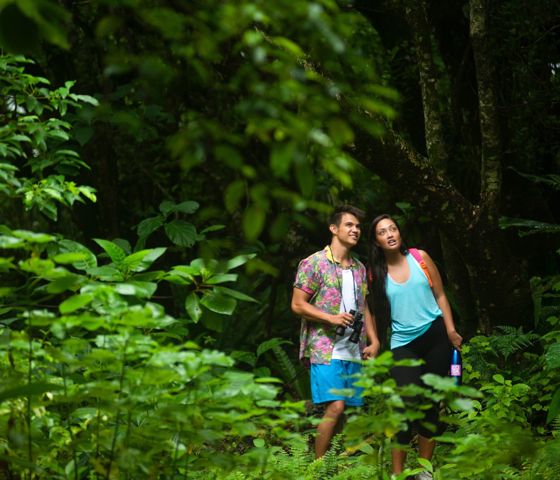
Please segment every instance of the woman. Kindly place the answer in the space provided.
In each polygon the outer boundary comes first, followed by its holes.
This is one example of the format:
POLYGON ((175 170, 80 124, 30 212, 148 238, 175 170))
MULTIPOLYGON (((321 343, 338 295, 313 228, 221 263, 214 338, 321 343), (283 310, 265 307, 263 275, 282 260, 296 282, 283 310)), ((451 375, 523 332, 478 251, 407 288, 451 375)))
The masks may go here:
MULTIPOLYGON (((441 277, 435 264, 426 252, 419 250, 407 249, 401 237, 397 223, 387 214, 375 218, 371 225, 369 235, 369 273, 368 278, 371 308, 376 320, 380 339, 384 338, 383 333, 391 322, 391 350, 395 360, 410 359, 422 359, 426 363, 417 367, 396 367, 391 371, 398 385, 422 384, 421 376, 427 372, 443 376, 447 375, 450 362, 451 345, 459 349, 463 339, 455 330, 451 309, 443 288, 441 277)), ((431 460, 435 444, 432 437, 442 433, 442 427, 438 417, 438 406, 434 405, 427 413, 424 420, 437 427, 435 432, 418 423, 415 427, 418 432, 419 456, 431 460)), ((402 472, 407 450, 397 448, 392 451, 393 472, 397 474, 402 472)), ((398 432, 397 438, 399 445, 408 445, 411 439, 413 425, 409 425, 407 431, 398 432)), ((416 478, 433 478, 427 471, 416 478)))

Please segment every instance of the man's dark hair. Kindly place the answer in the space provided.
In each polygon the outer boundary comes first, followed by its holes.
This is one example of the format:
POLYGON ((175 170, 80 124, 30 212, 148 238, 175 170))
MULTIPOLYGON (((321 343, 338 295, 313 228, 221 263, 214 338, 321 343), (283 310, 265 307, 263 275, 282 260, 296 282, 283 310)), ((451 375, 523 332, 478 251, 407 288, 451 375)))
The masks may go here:
POLYGON ((336 207, 332 213, 329 218, 329 225, 333 225, 339 226, 343 215, 347 213, 355 216, 361 221, 363 221, 365 217, 365 212, 358 208, 348 204, 344 204, 336 207))

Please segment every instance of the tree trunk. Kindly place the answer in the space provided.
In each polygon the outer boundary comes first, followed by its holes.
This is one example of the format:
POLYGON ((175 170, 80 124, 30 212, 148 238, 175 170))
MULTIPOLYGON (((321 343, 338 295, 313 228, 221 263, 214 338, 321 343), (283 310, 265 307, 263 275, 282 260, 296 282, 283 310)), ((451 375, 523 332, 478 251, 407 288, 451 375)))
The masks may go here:
MULTIPOLYGON (((518 325, 524 323, 531 313, 531 299, 528 281, 520 270, 519 264, 509 253, 501 231, 496 223, 490 221, 487 216, 481 216, 481 206, 469 203, 448 180, 437 172, 430 162, 391 131, 380 141, 372 141, 371 137, 365 138, 357 137, 355 155, 367 167, 398 187, 423 213, 435 221, 453 247, 467 271, 469 292, 463 292, 466 298, 473 297, 478 329, 487 333, 496 325, 511 324, 518 325)), ((451 278, 451 282, 465 286, 465 278, 451 278)))

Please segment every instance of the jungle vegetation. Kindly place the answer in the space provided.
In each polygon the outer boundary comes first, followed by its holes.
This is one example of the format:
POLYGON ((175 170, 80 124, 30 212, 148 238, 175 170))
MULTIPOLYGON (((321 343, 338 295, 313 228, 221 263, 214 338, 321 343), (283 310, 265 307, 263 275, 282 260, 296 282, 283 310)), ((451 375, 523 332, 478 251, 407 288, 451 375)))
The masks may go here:
MULTIPOLYGON (((206 1, 154 0, 4 0, 0 8, 0 478, 114 479, 389 478, 389 447, 403 421, 423 413, 398 409, 406 389, 398 389, 388 374, 392 361, 390 351, 367 363, 361 380, 369 408, 351 414, 344 432, 324 459, 314 461, 308 445, 317 419, 308 403, 308 373, 297 361, 299 322, 288 309, 297 261, 328 243, 326 219, 333 206, 347 201, 365 210, 370 218, 385 211, 397 216, 410 243, 428 250, 443 273, 459 331, 465 336, 463 387, 446 378, 429 377, 418 395, 442 400, 449 426, 432 464, 411 458, 405 475, 434 467, 436 479, 552 479, 560 477, 560 17, 560 5, 552 0, 457 1, 399 0, 206 1)), ((357 253, 365 259, 366 227, 357 253)))

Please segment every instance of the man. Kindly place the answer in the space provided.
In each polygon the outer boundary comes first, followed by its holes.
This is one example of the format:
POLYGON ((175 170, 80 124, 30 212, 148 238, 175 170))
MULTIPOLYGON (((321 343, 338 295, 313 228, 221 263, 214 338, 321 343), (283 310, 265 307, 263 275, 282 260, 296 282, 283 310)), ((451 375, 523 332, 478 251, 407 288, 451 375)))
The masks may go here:
POLYGON ((350 205, 345 205, 335 209, 329 221, 329 229, 332 235, 330 245, 301 261, 298 267, 291 305, 292 311, 302 317, 300 352, 300 359, 309 359, 311 366, 310 376, 313 403, 325 405, 324 415, 317 428, 315 452, 317 458, 323 456, 329 447, 332 437, 342 429, 345 406, 363 406, 360 388, 354 387, 354 379, 349 377, 361 370, 361 360, 375 356, 380 348, 375 325, 365 300, 366 292, 366 271, 363 264, 351 256, 350 251, 358 243, 361 233, 361 220, 364 215, 361 210, 350 205), (353 331, 351 327, 354 320, 351 310, 363 314, 364 323, 358 344, 353 343, 349 338, 353 331), (355 390, 351 397, 332 392, 332 389, 349 389, 355 390), (338 326, 346 328, 341 336, 336 332, 338 326), (370 343, 366 347, 366 336, 370 343))

